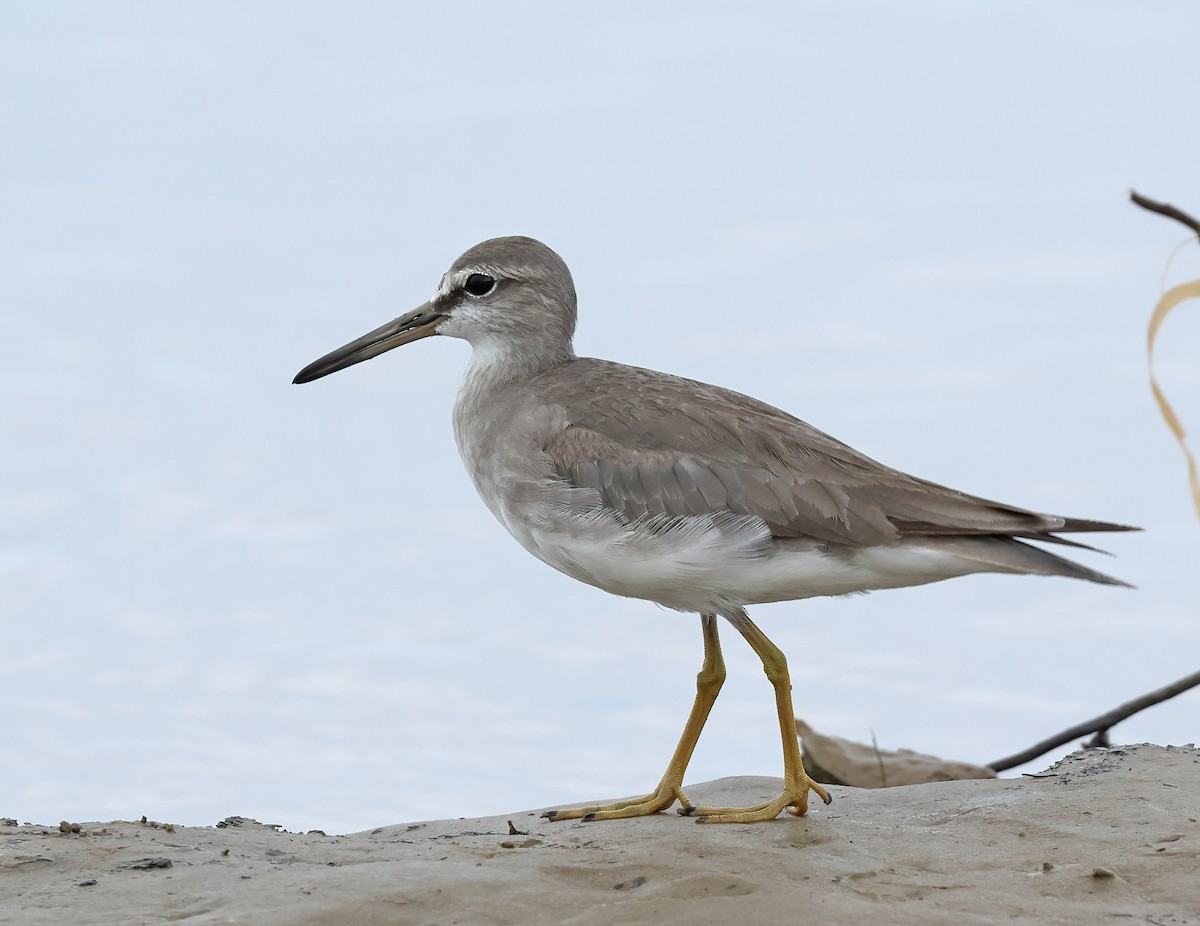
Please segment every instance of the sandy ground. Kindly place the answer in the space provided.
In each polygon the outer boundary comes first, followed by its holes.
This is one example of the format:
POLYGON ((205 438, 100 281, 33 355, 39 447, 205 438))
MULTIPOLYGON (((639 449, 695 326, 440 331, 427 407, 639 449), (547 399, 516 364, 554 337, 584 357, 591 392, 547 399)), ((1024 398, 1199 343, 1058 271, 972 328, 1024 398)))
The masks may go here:
MULTIPOLYGON (((1015 779, 956 781, 872 790, 836 787, 834 805, 763 825, 706 826, 670 813, 627 821, 549 823, 531 811, 489 817, 394 825, 346 836, 288 833, 238 817, 212 827, 178 827, 151 822, 84 823, 79 834, 41 825, 0 825, 0 922, 27 924, 245 923, 250 924, 553 924, 980 923, 1007 922, 1200 924, 1200 749, 1142 745, 1076 753, 1041 775, 1015 779)), ((774 797, 780 783, 772 778, 733 778, 689 787, 689 797, 701 803, 747 803, 774 797)))

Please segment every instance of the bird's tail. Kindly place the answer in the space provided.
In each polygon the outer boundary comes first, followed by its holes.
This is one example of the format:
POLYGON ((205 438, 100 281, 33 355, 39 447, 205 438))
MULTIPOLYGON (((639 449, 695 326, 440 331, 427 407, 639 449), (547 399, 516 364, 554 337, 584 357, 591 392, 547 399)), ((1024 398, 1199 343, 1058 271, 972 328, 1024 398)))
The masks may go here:
MULTIPOLYGON (((1100 584, 1133 588, 1129 583, 1087 567, 1074 561, 1014 538, 990 535, 985 536, 922 537, 921 544, 980 563, 991 571, 1024 574, 1062 576, 1084 580, 1100 584)), ((1095 527, 1075 527, 1070 529, 1090 531, 1129 529, 1118 525, 1100 526, 1100 522, 1084 522, 1095 527)), ((1062 543, 1061 538, 1051 537, 1036 539, 1062 543)), ((1084 547, 1087 545, 1066 542, 1070 545, 1084 547)))

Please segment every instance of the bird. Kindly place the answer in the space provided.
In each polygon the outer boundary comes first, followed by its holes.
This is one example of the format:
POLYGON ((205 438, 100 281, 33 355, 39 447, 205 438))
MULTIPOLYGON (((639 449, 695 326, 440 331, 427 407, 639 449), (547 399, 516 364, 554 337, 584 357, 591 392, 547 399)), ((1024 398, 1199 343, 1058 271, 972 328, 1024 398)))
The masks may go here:
POLYGON ((973 496, 887 467, 788 413, 735 391, 666 373, 575 355, 577 295, 569 267, 555 251, 532 237, 506 236, 480 242, 455 259, 428 302, 317 359, 294 376, 297 384, 310 382, 414 341, 436 335, 466 340, 472 350, 453 409, 454 435, 463 463, 485 506, 526 551, 564 574, 608 592, 699 615, 704 652, 695 697, 678 744, 656 788, 644 796, 609 804, 548 811, 549 820, 603 820, 655 814, 679 802, 678 813, 709 823, 754 823, 807 812, 810 792, 829 804, 829 792, 806 773, 799 747, 787 659, 746 613, 749 605, 919 585, 977 573, 1053 575, 1118 586, 1128 584, 1035 545, 1031 541, 1095 549, 1061 534, 1137 530, 1127 525, 1040 513, 973 496), (760 659, 775 696, 783 753, 783 789, 773 800, 743 808, 692 805, 683 789, 685 771, 726 675, 718 631, 719 618, 739 632, 760 659))

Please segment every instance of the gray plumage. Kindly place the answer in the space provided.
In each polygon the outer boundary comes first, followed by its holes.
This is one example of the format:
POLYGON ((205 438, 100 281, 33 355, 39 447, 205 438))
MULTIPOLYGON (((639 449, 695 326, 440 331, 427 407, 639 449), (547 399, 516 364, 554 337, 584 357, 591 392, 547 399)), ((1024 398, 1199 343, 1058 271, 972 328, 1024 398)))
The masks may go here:
POLYGON ((609 570, 584 561, 588 552, 552 550, 555 530, 586 545, 589 537, 609 552, 645 558, 646 538, 674 538, 679 556, 715 564, 711 549, 689 553, 684 536, 735 536, 730 555, 751 561, 774 558, 772 588, 759 595, 742 582, 711 582, 711 608, 926 582, 973 572, 992 571, 1066 576, 1120 586, 1123 582, 1025 541, 1084 546, 1060 534, 1130 530, 1124 525, 1040 513, 966 494, 886 467, 786 412, 731 390, 658 372, 574 355, 572 343, 576 317, 576 289, 561 257, 533 238, 510 237, 484 241, 454 262, 430 303, 312 364, 296 378, 301 383, 387 350, 400 327, 400 343, 433 333, 466 338, 475 348, 453 416, 462 459, 487 505, 523 545, 558 569, 617 593, 648 597, 674 608, 703 603, 657 593, 656 583, 612 581, 609 570), (775 576, 789 555, 839 567, 859 563, 838 581, 788 584, 775 576), (865 550, 914 554, 910 565, 893 556, 885 570, 861 566, 865 550), (496 282, 483 296, 470 295, 463 287, 474 274, 496 282))
POLYGON ((796 741, 790 679, 785 658, 744 612, 749 604, 921 584, 978 572, 1060 575, 1108 584, 1125 584, 1028 542, 1032 540, 1085 547, 1060 535, 1131 529, 1120 525, 1038 513, 965 494, 888 468, 783 411, 732 391, 663 373, 574 356, 576 297, 570 273, 560 257, 535 239, 514 237, 486 240, 453 263, 431 301, 305 367, 295 382, 310 381, 433 333, 466 339, 473 350, 452 416, 460 455, 484 503, 530 553, 570 576, 611 592, 700 614, 705 649, 694 706, 658 788, 644 797, 600 807, 550 812, 550 818, 602 819, 655 813, 678 801, 683 811, 720 823, 770 820, 784 809, 803 815, 811 790, 828 803, 830 794, 806 775, 796 741), (759 655, 775 691, 784 757, 784 789, 777 799, 749 808, 694 808, 681 790, 687 764, 725 676, 716 623, 719 614, 738 630, 759 655))

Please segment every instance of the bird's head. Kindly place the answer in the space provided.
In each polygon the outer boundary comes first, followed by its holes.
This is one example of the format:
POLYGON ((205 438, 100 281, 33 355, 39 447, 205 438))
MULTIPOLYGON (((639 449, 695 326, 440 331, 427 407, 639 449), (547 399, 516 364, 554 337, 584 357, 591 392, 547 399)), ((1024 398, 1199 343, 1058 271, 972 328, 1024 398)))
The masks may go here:
POLYGON ((531 238, 514 236, 490 239, 472 247, 457 259, 443 276, 435 294, 428 302, 318 359, 295 375, 294 383, 309 382, 369 359, 401 345, 433 335, 443 335, 465 339, 477 350, 504 357, 524 368, 548 366, 573 357, 572 342, 576 320, 576 296, 571 275, 564 261, 549 247, 531 238))

